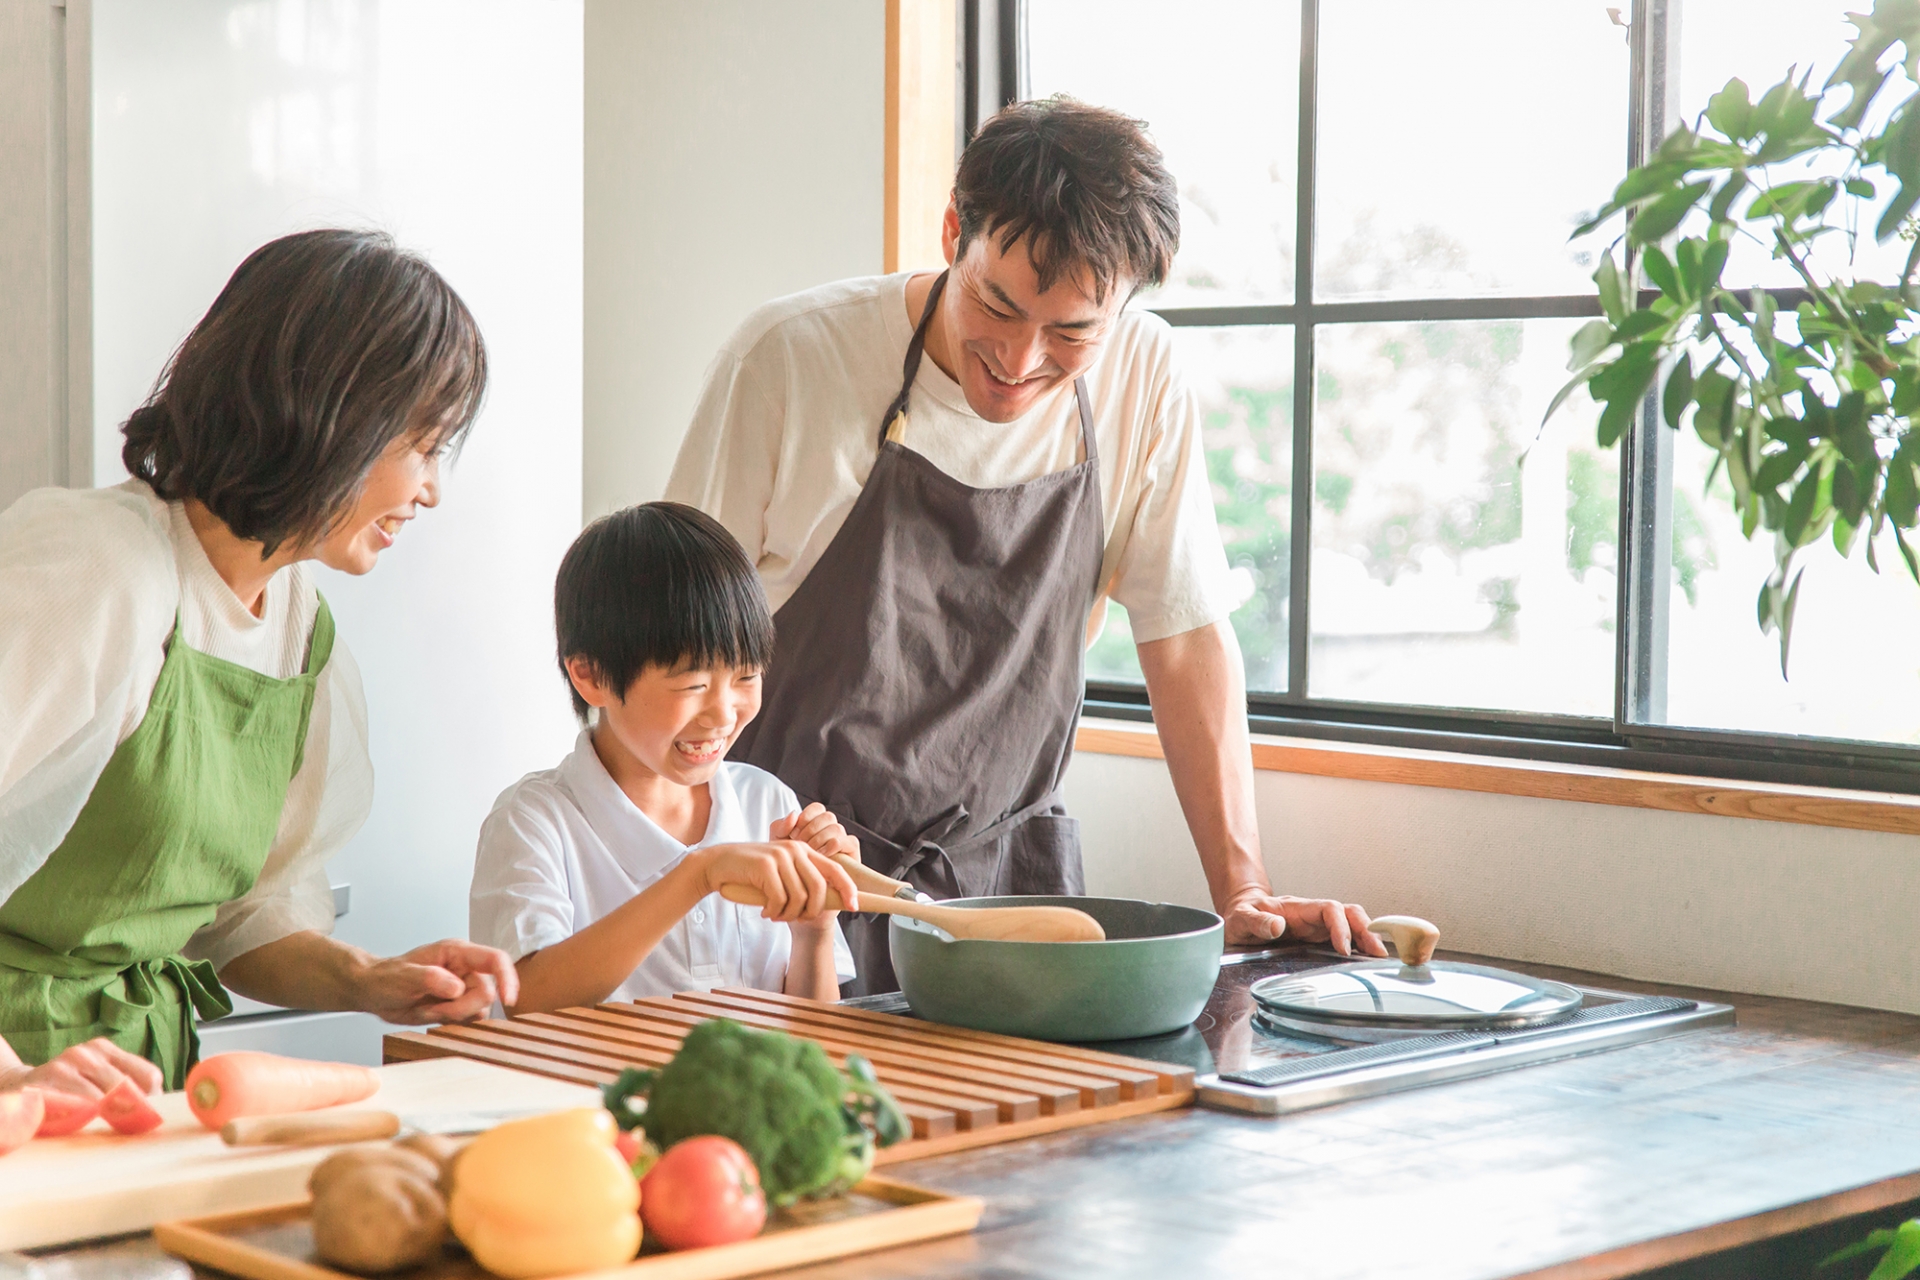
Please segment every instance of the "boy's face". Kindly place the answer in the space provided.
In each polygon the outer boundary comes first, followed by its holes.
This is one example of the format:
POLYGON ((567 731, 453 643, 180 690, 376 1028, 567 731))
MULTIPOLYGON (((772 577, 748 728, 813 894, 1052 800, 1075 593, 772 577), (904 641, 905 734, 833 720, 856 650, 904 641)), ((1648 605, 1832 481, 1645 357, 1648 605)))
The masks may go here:
POLYGON ((620 756, 661 779, 686 786, 702 785, 713 777, 732 743, 760 709, 762 694, 761 672, 752 668, 644 668, 620 696, 603 683, 583 659, 569 659, 568 672, 581 696, 600 711, 600 727, 620 756))

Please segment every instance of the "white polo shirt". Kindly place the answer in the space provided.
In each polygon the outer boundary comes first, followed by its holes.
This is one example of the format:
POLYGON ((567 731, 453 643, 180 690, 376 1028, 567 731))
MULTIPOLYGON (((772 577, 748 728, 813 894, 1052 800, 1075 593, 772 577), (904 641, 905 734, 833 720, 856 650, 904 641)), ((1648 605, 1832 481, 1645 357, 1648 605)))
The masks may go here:
MULTIPOLYGON (((767 840, 772 822, 800 808, 794 793, 771 774, 744 763, 724 762, 710 783, 711 809, 708 830, 699 842, 688 846, 667 833, 631 802, 607 772, 584 729, 573 750, 556 768, 527 775, 501 794, 481 830, 470 897, 470 936, 474 941, 503 949, 515 960, 560 942, 610 913, 656 882, 692 850, 730 843, 767 840)), ((792 937, 787 926, 765 920, 758 909, 732 903, 715 894, 701 900, 608 998, 621 1001, 732 985, 779 991, 788 967, 792 937)), ((835 967, 842 983, 855 976, 852 956, 836 923, 834 934, 835 967)))

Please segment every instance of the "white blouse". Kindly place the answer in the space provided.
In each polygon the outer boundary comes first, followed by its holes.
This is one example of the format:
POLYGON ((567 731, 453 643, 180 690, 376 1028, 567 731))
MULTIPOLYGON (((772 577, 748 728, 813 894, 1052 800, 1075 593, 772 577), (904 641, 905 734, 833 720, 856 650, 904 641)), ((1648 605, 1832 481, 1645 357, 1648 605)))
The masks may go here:
MULTIPOLYGON (((682 844, 647 817, 612 780, 583 730, 574 749, 556 768, 527 775, 500 796, 481 829, 470 898, 470 938, 503 949, 516 960, 565 940, 623 905, 658 880, 695 848, 768 839, 771 822, 800 808, 794 793, 774 776, 750 765, 725 761, 710 783, 709 829, 695 845, 682 844)), ((763 918, 759 908, 742 906, 714 894, 704 898, 674 926, 609 999, 628 1000, 726 986, 781 990, 791 951, 791 930, 763 918)), ((835 968, 840 982, 854 977, 853 958, 836 923, 834 931, 835 968)))
MULTIPOLYGON (((132 734, 143 718, 178 618, 183 641, 194 649, 280 680, 302 672, 317 607, 316 590, 305 565, 289 566, 269 580, 258 617, 248 612, 211 565, 180 504, 162 501, 140 480, 93 490, 42 489, 29 492, 0 514, 0 902, 34 874, 64 839, 118 745, 132 734)), ((360 674, 346 645, 338 639, 319 677, 301 767, 294 776, 264 869, 252 891, 227 905, 190 941, 185 954, 223 967, 237 956, 301 930, 331 931, 335 914, 324 864, 355 834, 370 811, 373 783, 360 674)))

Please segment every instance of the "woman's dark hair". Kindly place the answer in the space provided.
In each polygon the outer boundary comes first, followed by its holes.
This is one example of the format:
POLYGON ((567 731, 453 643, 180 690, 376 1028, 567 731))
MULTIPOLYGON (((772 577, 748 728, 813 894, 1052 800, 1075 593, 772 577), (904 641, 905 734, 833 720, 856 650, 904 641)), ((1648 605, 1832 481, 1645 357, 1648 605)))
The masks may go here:
POLYGON ((584 722, 589 709, 565 672, 569 658, 586 658, 606 684, 624 692, 646 667, 717 666, 764 668, 773 657, 774 629, 764 590, 742 547, 721 524, 695 508, 667 501, 632 506, 593 522, 579 535, 564 557, 555 584, 555 616, 559 661, 577 714, 584 722))
POLYGON ((477 324, 455 291, 423 258, 401 250, 382 232, 329 229, 288 235, 258 248, 242 263, 173 356, 148 399, 123 425, 125 467, 167 500, 198 499, 237 536, 262 542, 265 554, 320 538, 349 511, 371 467, 395 440, 406 436, 434 449, 458 445, 479 409, 487 379, 487 357, 477 324))
POLYGON ((1142 122, 1113 111, 1057 96, 1010 105, 985 122, 960 156, 953 198, 960 222, 958 252, 963 254, 975 236, 991 233, 1003 254, 1024 238, 1043 293, 1064 273, 1082 265, 1092 274, 1097 302, 1120 280, 1134 288, 1163 282, 1179 245, 1178 187, 1142 122))

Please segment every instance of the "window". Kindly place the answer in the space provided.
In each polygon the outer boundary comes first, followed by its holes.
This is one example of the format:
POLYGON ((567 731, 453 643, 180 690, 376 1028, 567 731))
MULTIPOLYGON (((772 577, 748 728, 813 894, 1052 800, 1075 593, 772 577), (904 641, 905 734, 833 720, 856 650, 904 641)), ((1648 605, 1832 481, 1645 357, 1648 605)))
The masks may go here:
MULTIPOLYGON (((1569 335, 1598 309, 1589 275, 1605 236, 1568 241, 1630 163, 1735 74, 1759 89, 1812 62, 1818 84, 1846 49, 1841 0, 1684 0, 1605 5, 1595 0, 1020 0, 971 0, 968 31, 992 32, 968 52, 1027 97, 1064 92, 1147 120, 1182 186, 1183 245, 1170 280, 1134 302, 1168 319, 1204 415, 1204 444, 1224 541, 1244 602, 1232 617, 1246 660, 1257 728, 1720 774, 1920 791, 1920 594, 1911 582, 1826 552, 1809 564, 1790 680, 1781 679, 1775 642, 1756 628, 1753 601, 1772 559, 1743 538, 1724 492, 1706 490, 1706 446, 1646 421, 1616 450, 1595 447, 1596 407, 1580 392, 1542 429, 1541 412, 1565 377, 1569 335)), ((1089 704, 1110 715, 1146 712, 1125 611, 1114 605, 1089 659, 1089 704)), ((1861 247, 1859 272, 1895 276, 1906 246, 1861 247)), ((1759 253, 1740 265, 1743 284, 1786 286, 1759 253)))

